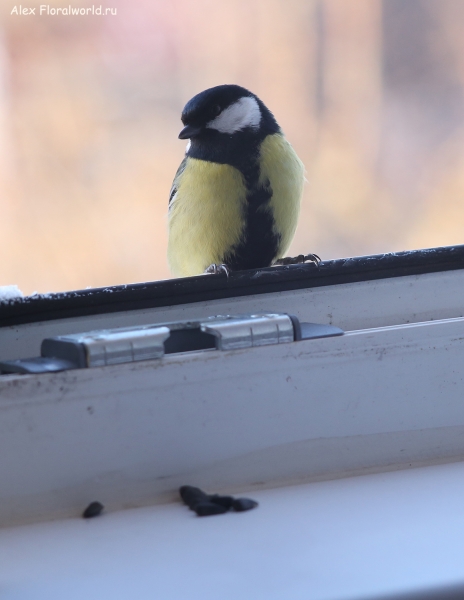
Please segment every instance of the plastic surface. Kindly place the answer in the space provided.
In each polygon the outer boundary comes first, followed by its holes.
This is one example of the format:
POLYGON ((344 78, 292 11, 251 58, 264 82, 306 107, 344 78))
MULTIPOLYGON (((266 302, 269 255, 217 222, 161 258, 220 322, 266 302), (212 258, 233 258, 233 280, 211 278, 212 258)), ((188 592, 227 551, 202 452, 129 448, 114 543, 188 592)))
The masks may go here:
POLYGON ((464 474, 464 465, 460 463, 253 492, 260 508, 243 513, 230 511, 220 516, 199 518, 178 501, 161 506, 117 512, 109 510, 97 518, 86 520, 79 518, 0 530, 0 572, 2 600, 311 600, 456 600, 464 598, 464 563, 462 559, 464 474))
POLYGON ((177 305, 250 295, 320 287, 348 283, 454 270, 464 269, 464 245, 454 246, 324 261, 317 267, 313 264, 301 264, 229 273, 229 277, 222 275, 205 275, 194 277, 51 294, 28 297, 0 305, 0 327, 49 320, 177 305))

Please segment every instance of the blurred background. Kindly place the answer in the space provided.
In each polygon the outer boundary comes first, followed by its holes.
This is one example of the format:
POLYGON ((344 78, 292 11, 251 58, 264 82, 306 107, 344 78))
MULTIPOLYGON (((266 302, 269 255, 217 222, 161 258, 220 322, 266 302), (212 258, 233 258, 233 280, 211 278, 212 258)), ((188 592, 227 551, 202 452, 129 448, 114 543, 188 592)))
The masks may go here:
POLYGON ((21 7, 35 8, 35 15, 18 15, 20 4, 4 0, 0 9, 0 285, 17 284, 25 294, 170 278, 166 260, 167 234, 167 202, 172 179, 186 147, 178 138, 181 109, 189 98, 205 88, 224 83, 236 83, 251 89, 268 105, 306 165, 307 179, 300 224, 289 254, 317 252, 323 259, 464 243, 464 2, 460 0, 152 0, 108 0, 93 7, 111 8, 110 15, 52 15, 56 8, 91 7, 85 0, 51 1, 41 16, 40 3, 31 1, 21 7))

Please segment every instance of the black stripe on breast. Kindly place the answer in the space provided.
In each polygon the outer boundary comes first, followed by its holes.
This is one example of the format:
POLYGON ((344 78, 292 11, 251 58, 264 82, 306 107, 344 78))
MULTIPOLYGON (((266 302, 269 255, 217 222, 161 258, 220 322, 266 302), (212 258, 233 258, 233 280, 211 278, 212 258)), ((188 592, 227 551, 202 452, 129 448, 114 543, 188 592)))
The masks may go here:
POLYGON ((270 266, 276 257, 280 241, 280 236, 274 233, 274 220, 269 203, 272 197, 272 189, 268 180, 262 185, 258 185, 259 175, 259 167, 256 162, 253 167, 248 168, 244 174, 248 189, 245 219, 245 227, 241 242, 224 256, 224 262, 233 270, 243 270, 270 266))

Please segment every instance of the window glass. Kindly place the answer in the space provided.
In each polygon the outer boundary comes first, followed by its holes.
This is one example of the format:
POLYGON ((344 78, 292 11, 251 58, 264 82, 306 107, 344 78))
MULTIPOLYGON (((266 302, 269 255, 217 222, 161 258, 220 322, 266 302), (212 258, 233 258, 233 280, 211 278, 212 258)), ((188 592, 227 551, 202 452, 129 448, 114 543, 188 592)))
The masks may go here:
POLYGON ((101 5, 79 0, 52 1, 48 4, 2 2, 0 32, 0 285, 16 284, 26 293, 93 287, 171 277, 166 262, 168 197, 173 176, 183 156, 185 142, 178 140, 181 107, 200 90, 222 83, 238 83, 258 94, 272 111, 308 169, 301 220, 289 254, 316 252, 322 259, 462 243, 464 227, 464 3, 453 0, 225 0, 106 0, 101 5))

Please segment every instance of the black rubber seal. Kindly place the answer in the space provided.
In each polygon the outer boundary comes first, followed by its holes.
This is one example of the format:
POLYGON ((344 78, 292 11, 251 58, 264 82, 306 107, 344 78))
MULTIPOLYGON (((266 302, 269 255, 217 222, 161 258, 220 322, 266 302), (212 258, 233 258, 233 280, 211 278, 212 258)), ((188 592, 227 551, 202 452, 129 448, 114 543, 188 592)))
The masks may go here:
POLYGON ((310 288, 460 269, 464 269, 464 245, 460 245, 369 256, 340 259, 322 262, 318 267, 310 263, 236 272, 230 274, 208 275, 186 278, 90 289, 53 294, 32 296, 0 304, 0 327, 11 326, 27 323, 107 313, 202 302, 218 299, 310 288))

